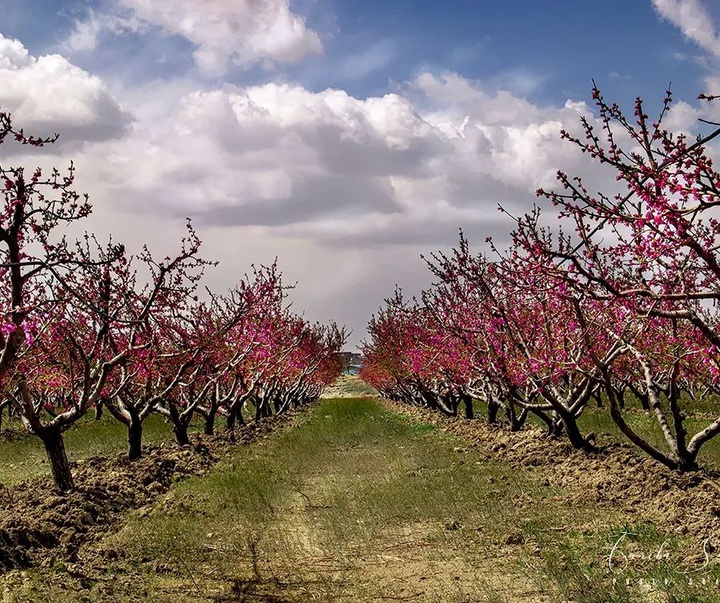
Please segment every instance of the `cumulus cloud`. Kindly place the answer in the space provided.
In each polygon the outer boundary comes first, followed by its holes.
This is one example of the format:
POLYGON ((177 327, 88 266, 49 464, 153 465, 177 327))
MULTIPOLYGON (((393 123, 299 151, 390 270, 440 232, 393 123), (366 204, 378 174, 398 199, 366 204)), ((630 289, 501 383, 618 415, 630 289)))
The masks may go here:
POLYGON ((350 217, 369 212, 401 211, 389 177, 399 174, 413 174, 422 169, 423 162, 439 152, 441 143, 433 135, 433 129, 414 112, 408 100, 396 95, 359 100, 334 89, 315 94, 297 86, 269 84, 262 86, 193 92, 183 97, 167 120, 149 130, 151 136, 132 138, 115 145, 105 166, 109 176, 133 171, 132 186, 145 190, 135 197, 153 196, 156 211, 191 212, 208 220, 231 224, 270 224, 309 221, 334 213, 350 217))
MULTIPOLYGON (((204 254, 222 264, 208 275, 208 284, 216 290, 233 285, 252 262, 269 263, 278 255, 289 282, 301 281, 294 298, 312 320, 334 316, 360 332, 369 309, 375 308, 396 282, 420 284, 429 278, 418 255, 455 244, 460 226, 478 244, 491 234, 502 248, 513 222, 496 210, 499 203, 517 216, 533 207, 536 187, 553 187, 557 168, 585 178, 589 188, 614 194, 614 176, 600 171, 559 134, 562 128, 577 132, 581 116, 593 120, 591 108, 576 100, 545 107, 524 98, 543 78, 531 72, 507 72, 487 81, 472 81, 454 73, 422 73, 384 95, 360 99, 340 89, 313 90, 279 81, 247 86, 221 85, 200 90, 194 73, 131 85, 115 69, 113 90, 124 99, 121 105, 102 80, 58 55, 32 56, 21 42, 0 36, 0 106, 13 112, 17 125, 33 131, 62 133, 61 141, 76 141, 75 147, 54 149, 63 156, 42 156, 44 162, 62 165, 67 158, 76 160, 78 188, 89 192, 96 211, 82 227, 127 243, 131 249, 147 242, 161 255, 172 252, 183 233, 183 217, 192 216, 205 243, 204 254)), ((196 62, 209 74, 222 74, 232 63, 244 67, 298 61, 323 49, 319 38, 284 0, 108 0, 75 27, 64 50, 90 51, 100 47, 104 36, 165 31, 164 43, 184 48, 194 45, 196 62)), ((700 1, 654 0, 659 13, 716 56, 718 35, 700 1)), ((399 57, 397 43, 389 40, 327 63, 350 73, 346 79, 367 77, 399 57)), ((713 115, 681 101, 666 118, 671 129, 691 129, 697 117, 713 115)), ((720 78, 708 78, 708 93, 720 91, 720 78)), ((332 72, 332 82, 345 81, 332 72)))
POLYGON ((701 0, 653 0, 653 4, 659 15, 678 28, 689 39, 714 56, 720 58, 720 34, 717 30, 706 8, 701 0))
POLYGON ((7 70, 13 69, 17 70, 31 65, 33 60, 28 51, 19 40, 6 38, 0 34, 0 69, 7 70))
POLYGON ((131 116, 113 96, 99 77, 92 75, 76 66, 60 55, 55 54, 33 57, 19 41, 6 38, 0 34, 0 106, 13 114, 14 119, 29 131, 41 133, 62 132, 61 143, 73 141, 100 141, 120 136, 131 121, 131 116))
MULTIPOLYGON (((20 124, 51 122, 63 136, 83 124, 87 146, 73 150, 80 189, 90 192, 96 211, 86 226, 102 235, 112 230, 118 240, 151 242, 154 249, 172 249, 182 231, 182 218, 191 216, 208 243, 208 258, 221 260, 220 275, 210 285, 230 287, 250 261, 270 262, 277 254, 289 268, 288 279, 308 283, 299 305, 331 314, 331 306, 344 308, 350 318, 335 314, 359 330, 364 319, 356 284, 364 276, 374 281, 382 271, 384 282, 362 299, 373 308, 391 289, 393 280, 404 281, 403 271, 425 275, 418 254, 454 244, 460 227, 477 243, 491 234, 502 245, 512 223, 496 210, 499 202, 517 215, 531 208, 537 186, 553 186, 556 169, 589 176, 590 184, 612 194, 613 179, 595 175, 581 154, 559 138, 560 128, 576 129, 580 115, 593 118, 585 103, 570 101, 561 106, 540 107, 508 91, 494 89, 454 74, 423 74, 387 95, 359 99, 337 88, 312 92, 298 85, 275 83, 243 87, 229 85, 203 90, 193 89, 191 82, 160 88, 154 83, 128 93, 136 120, 128 125, 127 116, 99 80, 57 56, 33 58, 19 42, 0 38, 0 75, 14 93, 0 101, 12 103, 20 124), (121 136, 99 136, 101 124, 111 124, 121 136), (387 249, 392 248, 393 262, 387 262, 387 249), (352 268, 353 279, 342 276, 352 268)), ((690 108, 682 106, 674 117, 683 124, 691 117, 690 108)))
POLYGON ((244 69, 257 64, 267 67, 282 63, 295 63, 309 56, 322 53, 323 47, 318 34, 309 28, 302 17, 291 10, 288 0, 176 0, 172 2, 159 2, 155 0, 118 0, 113 9, 103 14, 91 12, 87 19, 78 22, 64 46, 73 50, 91 50, 95 48, 101 35, 106 32, 117 34, 145 29, 150 25, 158 27, 168 34, 183 37, 195 46, 194 57, 196 63, 203 72, 210 75, 223 75, 231 63, 244 69))
MULTIPOLYGON (((132 135, 91 150, 85 158, 103 187, 127 212, 177 218, 191 214, 204 226, 232 229, 255 227, 288 237, 311 238, 329 246, 367 248, 374 245, 432 243, 454 240, 459 226, 482 237, 507 233, 511 225, 496 212, 499 202, 517 214, 531 208, 537 187, 553 187, 557 168, 588 175, 590 185, 605 186, 571 145, 560 140, 561 128, 576 129, 580 115, 592 115, 584 102, 571 102, 559 107, 538 107, 505 91, 486 91, 481 84, 450 74, 439 76, 423 74, 396 93, 361 99, 335 89, 313 92, 297 85, 273 83, 246 87, 227 86, 182 94, 160 120, 159 111, 138 109, 139 115, 154 115, 135 124, 132 135)), ((148 92, 147 103, 153 103, 154 93, 148 92)))

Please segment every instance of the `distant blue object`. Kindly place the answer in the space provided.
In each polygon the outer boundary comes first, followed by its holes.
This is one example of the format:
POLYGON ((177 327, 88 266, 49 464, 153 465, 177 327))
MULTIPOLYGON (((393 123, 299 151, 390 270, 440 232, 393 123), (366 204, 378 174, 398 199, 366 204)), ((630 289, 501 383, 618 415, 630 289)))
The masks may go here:
POLYGON ((358 375, 360 371, 362 362, 361 355, 357 353, 349 352, 340 352, 338 355, 342 363, 342 375, 358 375))

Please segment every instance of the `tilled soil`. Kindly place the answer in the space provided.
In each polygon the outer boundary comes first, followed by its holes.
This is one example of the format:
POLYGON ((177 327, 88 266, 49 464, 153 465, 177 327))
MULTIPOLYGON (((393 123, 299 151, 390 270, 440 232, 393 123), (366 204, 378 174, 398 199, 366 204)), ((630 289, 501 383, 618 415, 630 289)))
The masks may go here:
MULTIPOLYGON (((720 549, 720 474, 714 470, 682 474, 671 471, 650 458, 644 457, 629 445, 612 442, 605 436, 598 436, 597 451, 588 453, 574 449, 567 443, 549 438, 541 429, 528 428, 515 432, 492 426, 485 421, 445 416, 428 409, 413 407, 384 400, 392 409, 462 437, 484 459, 508 462, 511 466, 536 469, 544 477, 546 486, 567 488, 566 502, 597 503, 600 509, 604 506, 613 507, 635 515, 640 520, 652 521, 660 528, 673 533, 692 536, 700 541, 707 541, 708 550, 720 549)), ((703 561, 699 558, 686 561, 703 561)))
POLYGON ((234 443, 227 435, 207 436, 194 435, 192 446, 179 447, 173 443, 145 447, 143 458, 131 462, 125 457, 93 457, 72 464, 76 490, 69 493, 62 493, 55 489, 51 478, 32 479, 11 488, 0 486, 0 571, 50 565, 58 559, 71 563, 77 559, 80 548, 91 545, 118 525, 124 512, 151 504, 170 487, 171 483, 186 476, 203 474, 234 446, 246 444, 268 436, 272 432, 291 423, 299 411, 294 411, 266 419, 258 425, 252 424, 236 429, 234 443))

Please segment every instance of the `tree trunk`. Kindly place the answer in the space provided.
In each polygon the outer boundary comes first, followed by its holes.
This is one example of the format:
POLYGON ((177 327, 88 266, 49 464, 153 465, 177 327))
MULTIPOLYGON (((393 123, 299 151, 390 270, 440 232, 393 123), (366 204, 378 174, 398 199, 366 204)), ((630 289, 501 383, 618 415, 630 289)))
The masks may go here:
POLYGON ((66 492, 74 489, 74 484, 66 452, 62 433, 58 430, 47 430, 41 436, 50 465, 54 481, 57 488, 62 491, 66 492))
POLYGON ((677 466, 677 470, 682 473, 687 472, 691 472, 699 470, 699 467, 696 460, 697 455, 689 453, 686 450, 679 458, 677 466))
MULTIPOLYGON (((641 404, 642 409, 646 411, 650 411, 651 410, 649 398, 649 393, 641 391, 640 387, 637 387, 631 383, 628 383, 628 388, 635 397, 641 404)), ((625 405, 624 395, 621 394, 618 398, 618 402, 619 408, 623 409, 625 405)))
POLYGON ((568 414, 563 413, 561 416, 562 422, 565 427, 565 430, 569 440, 574 448, 588 451, 594 449, 594 446, 587 440, 583 436, 577 424, 576 417, 570 413, 568 414))
POLYGON ((239 413, 231 408, 227 413, 226 418, 226 430, 233 432, 235 427, 237 417, 239 413))
POLYGON ((510 430, 513 432, 519 431, 523 426, 527 418, 529 412, 528 408, 523 408, 518 416, 516 412, 516 404, 509 399, 506 410, 506 415, 510 423, 510 430))
POLYGON ((142 423, 137 415, 133 415, 128 425, 128 456, 129 460, 136 460, 140 458, 142 454, 142 423))
POLYGON ((177 441, 178 445, 183 446, 189 445, 190 441, 188 435, 188 425, 181 421, 177 421, 179 422, 173 423, 173 432, 177 441))
POLYGON ((453 396, 449 394, 444 395, 437 395, 441 402, 441 406, 444 406, 449 412, 451 416, 457 416, 457 412, 459 404, 459 401, 453 396))
POLYGON ((230 436, 230 440, 234 442, 235 440, 235 425, 238 414, 242 420, 242 416, 241 411, 236 411, 230 407, 227 412, 226 419, 226 429, 230 436))
POLYGON ((487 408, 488 422, 495 425, 498 421, 497 416, 500 409, 500 405, 493 400, 489 400, 487 404, 487 408))
POLYGON ((12 407, 10 404, 9 400, 5 399, 7 400, 0 402, 0 432, 2 429, 2 425, 4 418, 4 412, 7 408, 7 421, 10 421, 12 418, 12 407))
POLYGON ((185 446, 191 444, 188 435, 188 427, 192 417, 192 414, 184 417, 178 412, 178 408, 171 401, 167 407, 170 420, 173 426, 172 429, 174 435, 179 446, 185 446))
POLYGON ((217 409, 216 407, 210 407, 205 417, 204 428, 204 435, 214 435, 214 426, 217 409))
POLYGON ((98 421, 102 419, 103 411, 103 407, 104 405, 102 400, 99 400, 95 405, 95 420, 98 421))
POLYGON ((462 400, 464 404, 465 412, 465 417, 468 419, 474 419, 474 414, 472 397, 467 394, 462 394, 462 400))

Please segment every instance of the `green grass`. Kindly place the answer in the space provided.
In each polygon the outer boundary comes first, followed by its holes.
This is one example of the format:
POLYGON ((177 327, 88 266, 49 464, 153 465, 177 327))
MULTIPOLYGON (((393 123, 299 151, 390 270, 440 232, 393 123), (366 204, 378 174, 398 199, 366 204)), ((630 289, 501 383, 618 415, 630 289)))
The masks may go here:
MULTIPOLYGON (((623 416, 630 427, 654 446, 668 454, 669 449, 654 414, 642 410, 640 403, 630 400, 623 416)), ((630 443, 611 418, 608 406, 598 409, 593 401, 586 408, 578 421, 582 433, 587 435, 591 432, 608 436, 615 442, 630 443)), ((717 396, 713 395, 694 403, 685 397, 683 404, 687 418, 684 423, 688 434, 687 441, 696 433, 708 426, 714 420, 709 417, 720 416, 720 403, 717 396), (705 413, 708 417, 698 417, 697 413, 705 413)), ((698 459, 699 464, 714 469, 720 469, 720 436, 717 436, 702 446, 698 459)), ((487 419, 486 406, 477 400, 474 406, 476 418, 487 419)), ((547 427, 543 421, 531 413, 526 424, 543 429, 547 427)), ((640 449, 636 448, 638 455, 644 454, 640 449)), ((462 406, 459 414, 463 413, 462 406)))
MULTIPOLYGON (((358 556, 398 558, 403 546, 420 547, 423 565, 461 567, 471 578, 467 584, 460 584, 450 575, 456 599, 447 599, 447 590, 434 586, 438 600, 461 600, 480 583, 475 561, 485 545, 502 540, 513 510, 504 501, 540 487, 530 474, 510 473, 503 466, 479 466, 467 460, 464 452, 455 451, 459 441, 383 409, 376 401, 327 401, 318 406, 303 426, 260 448, 239 451, 235 458, 204 478, 187 480, 173 488, 169 503, 147 515, 134 517, 123 532, 105 546, 121 548, 128 559, 159 558, 174 550, 176 565, 194 568, 203 591, 221 593, 231 583, 254 584, 253 589, 288 588, 299 598, 304 590, 325 601, 347 594, 348 588, 356 600, 374 600, 379 594, 374 576, 363 576, 357 566, 358 556), (222 545, 213 544, 222 533, 222 545), (209 569, 214 579, 204 579, 209 569)), ((147 575, 145 579, 160 591, 169 587, 166 580, 147 575)))
MULTIPOLYGON (((73 461, 94 456, 112 456, 126 451, 126 427, 106 414, 100 421, 96 421, 89 415, 83 418, 65 433, 65 443, 69 459, 73 461)), ((7 441, 0 441, 0 485, 11 486, 24 480, 50 474, 50 470, 41 440, 29 434, 7 441)), ((171 441, 173 437, 170 425, 160 415, 150 415, 143 424, 143 444, 149 444, 171 441)), ((11 429, 19 431, 23 427, 19 424, 11 424, 11 429)), ((197 425, 193 425, 192 430, 200 429, 197 425)))
POLYGON ((704 560, 697 559, 702 553, 702 543, 687 537, 664 533, 652 523, 640 521, 611 526, 596 532, 579 531, 571 529, 561 532, 546 531, 536 526, 527 526, 528 531, 535 535, 541 549, 539 570, 542 576, 550 581, 564 600, 570 599, 579 603, 641 603, 645 601, 708 603, 720 600, 720 568, 716 561, 704 569, 704 560), (577 584, 585 584, 585 589, 579 592, 577 584), (595 563, 587 562, 595 557, 595 563))
POLYGON ((544 485, 541 474, 483 460, 460 439, 388 410, 375 399, 324 400, 303 417, 302 424, 254 445, 238 448, 207 475, 176 483, 162 501, 129 515, 126 526, 97 545, 94 552, 113 559, 99 569, 80 561, 92 579, 69 578, 64 565, 13 576, 11 601, 320 601, 373 601, 387 599, 448 602, 567 601, 586 603, 702 602, 720 599, 720 589, 700 583, 720 579, 717 564, 694 574, 693 585, 687 579, 698 563, 688 559, 699 544, 684 536, 664 533, 651 523, 608 506, 600 506, 576 492, 544 485), (652 558, 662 546, 668 558, 652 558), (655 579, 654 590, 644 585, 655 579))
MULTIPOLYGON (((656 419, 653 414, 637 410, 624 413, 625 419, 629 426, 648 441, 649 443, 667 453, 669 449, 656 419)), ((618 442, 628 442, 610 416, 608 409, 599 409, 590 407, 585 410, 579 421, 580 428, 585 433, 594 432, 608 435, 618 442)), ((700 464, 716 469, 720 468, 720 437, 716 437, 702 446, 698 459, 700 464)), ((688 442, 690 437, 711 423, 711 419, 698 418, 690 416, 684 421, 688 436, 688 442)), ((638 454, 644 453, 638 449, 638 454)))
MULTIPOLYGON (((680 407, 688 418, 684 421, 688 442, 692 436, 706 427, 720 414, 720 398, 714 394, 706 396, 699 400, 693 400, 684 392, 680 399, 680 407)), ((639 401, 631 395, 627 395, 624 416, 629 426, 654 446, 667 453, 669 449, 654 414, 650 411, 644 411, 639 401)), ((609 407, 597 408, 592 402, 580 419, 580 426, 587 431, 608 434, 621 441, 627 441, 610 416, 609 407)), ((699 463, 714 468, 720 468, 720 438, 716 437, 703 445, 698 459, 699 463)))

